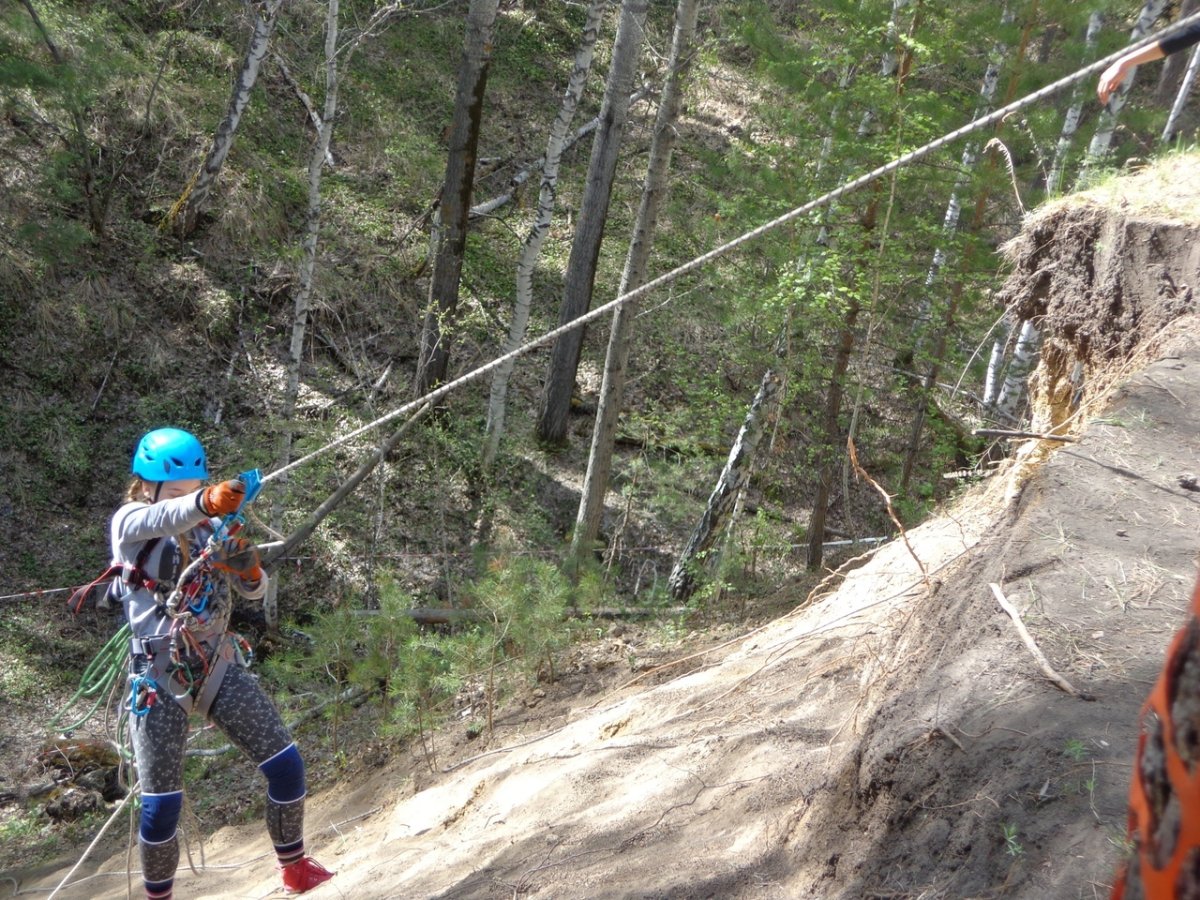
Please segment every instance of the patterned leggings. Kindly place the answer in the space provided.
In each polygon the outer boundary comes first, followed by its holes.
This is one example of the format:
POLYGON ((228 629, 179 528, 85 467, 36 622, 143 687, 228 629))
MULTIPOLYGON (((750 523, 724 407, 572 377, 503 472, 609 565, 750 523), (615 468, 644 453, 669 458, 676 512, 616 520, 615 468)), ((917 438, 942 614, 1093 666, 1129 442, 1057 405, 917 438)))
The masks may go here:
MULTIPOLYGON (((235 665, 228 668, 210 711, 210 717, 236 747, 258 765, 282 753, 291 743, 291 738, 278 711, 253 675, 235 665)), ((188 716, 176 702, 160 691, 158 702, 131 724, 132 739, 138 776, 144 796, 169 794, 182 791, 188 716)), ((169 821, 160 841, 148 842, 143 834, 139 839, 143 876, 147 882, 169 882, 173 877, 179 860, 179 850, 173 823, 169 821)), ((303 795, 288 803, 275 802, 267 795, 266 822, 271 839, 276 848, 303 841, 303 795)), ((143 807, 143 827, 146 823, 145 801, 143 807)))

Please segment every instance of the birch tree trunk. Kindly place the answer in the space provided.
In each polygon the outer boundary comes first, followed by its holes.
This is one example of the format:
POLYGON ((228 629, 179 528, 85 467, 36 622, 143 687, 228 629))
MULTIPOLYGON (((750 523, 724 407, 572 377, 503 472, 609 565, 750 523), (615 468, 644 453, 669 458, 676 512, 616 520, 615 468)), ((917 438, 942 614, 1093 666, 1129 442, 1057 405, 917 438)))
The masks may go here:
MULTIPOLYGON (((699 0, 679 0, 667 74, 656 119, 647 172, 634 231, 618 293, 622 295, 642 286, 646 281, 649 259, 660 213, 668 188, 668 175, 677 133, 676 125, 682 101, 683 85, 693 58, 692 48, 697 26, 699 0)), ((638 304, 628 300, 614 311, 590 453, 572 543, 572 555, 577 559, 595 540, 599 532, 611 473, 613 449, 617 426, 623 404, 623 393, 630 353, 630 338, 638 304)))
MULTIPOLYGON (((897 49, 900 45, 899 38, 899 16, 911 0, 893 0, 891 13, 887 28, 887 45, 882 58, 880 74, 886 80, 892 78, 900 70, 902 55, 897 55, 897 49)), ((874 109, 868 109, 863 113, 857 132, 859 137, 865 137, 868 133, 875 117, 874 109)))
MULTIPOLYGON (((533 223, 525 239, 517 266, 514 308, 508 336, 502 352, 507 354, 519 347, 524 340, 533 298, 533 274, 545 239, 549 231, 557 194, 557 179, 568 130, 574 117, 593 61, 595 47, 607 0, 592 0, 588 9, 582 37, 559 111, 551 126, 542 168, 537 208, 533 223)), ((487 415, 482 463, 485 471, 491 468, 504 432, 507 392, 515 361, 509 361, 498 368, 492 379, 487 415)))
POLYGON ((416 396, 423 395, 445 379, 449 361, 448 332, 456 312, 476 162, 484 96, 492 51, 492 39, 499 0, 471 0, 449 139, 449 152, 439 211, 440 226, 425 318, 421 338, 415 389, 416 396))
POLYGON ((1168 143, 1173 139, 1181 112, 1191 92, 1200 64, 1200 45, 1197 45, 1191 52, 1186 70, 1161 137, 1162 143, 1168 143))
POLYGON ((164 231, 173 229, 180 238, 185 238, 194 231, 200 213, 228 155, 272 36, 284 0, 264 0, 256 6, 256 18, 250 41, 240 69, 234 80, 233 89, 225 117, 216 131, 212 146, 198 171, 168 213, 160 227, 164 231))
MULTIPOLYGON (((294 413, 299 391, 300 373, 315 272, 321 217, 321 198, 320 191, 323 168, 329 153, 333 125, 337 110, 338 78, 336 53, 338 30, 339 0, 328 0, 325 52, 326 83, 321 127, 310 154, 308 169, 308 198, 304 229, 301 244, 302 252, 289 352, 286 384, 280 416, 283 425, 276 468, 285 467, 291 460, 294 413)), ((268 628, 273 631, 278 628, 277 579, 272 579, 263 600, 264 617, 268 628)), ((278 491, 272 506, 272 529, 282 531, 283 501, 278 491)))
MULTIPOLYGON (((1097 127, 1088 149, 1083 168, 1077 182, 1077 187, 1085 185, 1094 167, 1102 161, 1109 151, 1120 113, 1126 101, 1127 94, 1136 77, 1137 67, 1134 67, 1111 97, 1099 117, 1097 127)), ((1151 29, 1166 5, 1166 0, 1146 0, 1143 6, 1130 36, 1130 43, 1133 44, 1141 40, 1151 29)))
POLYGON ((998 327, 998 332, 993 344, 986 371, 982 400, 983 409, 987 410, 994 406, 1001 386, 1003 382, 1000 377, 1005 358, 1005 351, 1011 332, 1007 311, 1002 318, 998 327))
MULTIPOLYGON (((569 258, 559 319, 559 325, 566 325, 586 312, 590 306, 601 243, 608 213, 618 154, 627 119, 630 93, 645 32, 648 0, 623 0, 601 114, 602 125, 596 132, 577 226, 569 258)), ((583 328, 578 328, 558 338, 553 345, 543 390, 537 433, 539 439, 547 445, 565 444, 570 405, 583 339, 583 328)))
MULTIPOLYGON (((1067 111, 1056 147, 1051 169, 1047 181, 1046 191, 1048 195, 1056 195, 1061 188, 1068 154, 1082 115, 1085 91, 1077 84, 1072 93, 1070 106, 1067 111)), ((1103 23, 1103 15, 1098 11, 1093 11, 1089 17, 1085 40, 1085 61, 1091 61, 1096 49, 1097 39, 1103 23)))
POLYGON ((1036 360, 1041 341, 1041 334, 1031 320, 1026 320, 1021 327, 1011 363, 995 407, 996 417, 1004 422, 1015 423, 1027 395, 1028 379, 1036 360))
POLYGON ((720 533, 722 523, 734 506, 738 495, 748 479, 754 456, 765 429, 778 407, 780 379, 774 372, 768 371, 764 376, 761 385, 731 450, 725 466, 711 495, 702 517, 670 574, 669 585, 671 596, 678 602, 685 602, 695 591, 698 585, 698 572, 703 563, 703 555, 712 547, 720 533))

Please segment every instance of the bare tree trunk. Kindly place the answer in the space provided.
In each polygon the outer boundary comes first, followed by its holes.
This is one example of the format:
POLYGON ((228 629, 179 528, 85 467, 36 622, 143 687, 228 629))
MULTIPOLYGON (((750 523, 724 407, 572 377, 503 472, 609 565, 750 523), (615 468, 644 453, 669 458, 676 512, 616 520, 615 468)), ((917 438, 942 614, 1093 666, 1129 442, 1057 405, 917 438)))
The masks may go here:
POLYGON ((719 536, 722 523, 735 505, 736 499, 747 480, 759 442, 778 405, 780 380, 774 372, 769 371, 764 375, 761 385, 731 450, 725 466, 711 495, 701 519, 675 565, 669 578, 670 593, 677 602, 685 602, 698 587, 698 571, 703 562, 703 556, 719 536))
MULTIPOLYGON (((906 492, 920 451, 922 433, 946 347, 947 337, 952 327, 963 291, 963 284, 959 281, 952 285, 943 322, 936 335, 926 374, 920 387, 906 454, 902 467, 901 490, 906 492)), ((961 209, 958 197, 966 185, 976 161, 976 147, 970 144, 963 152, 962 164, 963 168, 953 190, 942 230, 946 235, 957 230, 961 209)), ((1007 52, 1005 46, 997 43, 980 91, 982 101, 975 116, 984 115, 993 104, 1001 67, 1007 52)), ((1009 79, 1004 102, 1008 103, 1017 91, 1020 64, 1025 60, 1039 3, 1035 0, 1026 14, 1028 18, 1022 32, 1016 56, 1017 64, 1009 79)), ((923 297, 929 297, 939 274, 946 261, 946 253, 940 246, 935 252, 933 263, 927 276, 923 297)), ((970 231, 977 232, 981 226, 989 192, 985 186, 977 199, 970 231)), ((1010 23, 1013 17, 1006 5, 1001 23, 1010 23)), ((970 248, 964 260, 964 268, 969 268, 970 248)), ((926 299, 926 316, 933 305, 926 299)))
MULTIPOLYGON (((834 459, 833 438, 840 416, 845 379, 855 340, 854 329, 861 305, 855 297, 839 332, 838 345, 826 395, 823 434, 816 440, 825 442, 816 454, 817 487, 809 522, 808 567, 815 570, 821 565, 825 525, 832 488, 834 459)), ((903 80, 896 77, 906 63, 909 51, 901 50, 899 23, 900 15, 911 0, 893 0, 886 32, 886 42, 879 73, 883 80, 896 78, 896 93, 903 94, 903 80)), ((835 239, 827 226, 835 208, 831 205, 822 208, 816 244, 816 256, 819 261, 834 247, 835 239)), ((855 135, 860 140, 866 140, 876 119, 876 109, 868 107, 862 115, 855 135)), ((865 230, 873 230, 878 206, 877 196, 872 196, 858 220, 865 230)), ((818 174, 832 150, 834 117, 831 121, 831 132, 823 142, 817 164, 818 174)), ((837 90, 841 93, 848 87, 857 63, 852 61, 843 72, 837 90)), ((921 16, 919 1, 910 28, 909 37, 919 27, 921 16)), ((735 521, 740 512, 741 500, 740 495, 731 518, 735 521)), ((806 258, 799 265, 812 271, 806 258)), ((873 186, 872 193, 876 192, 878 186, 873 186)))
POLYGON ((1026 320, 1021 327, 1011 363, 995 407, 996 418, 1002 421, 1012 423, 1016 422, 1022 405, 1027 395, 1028 385, 1028 377, 1034 366, 1041 341, 1041 334, 1031 320, 1026 320))
MULTIPOLYGON (((319 135, 322 129, 322 120, 313 103, 312 99, 294 77, 282 56, 272 50, 271 56, 283 77, 301 102, 305 109, 313 126, 315 132, 319 135)), ((335 161, 331 153, 327 152, 325 162, 330 168, 335 168, 335 161)))
POLYGON ((256 18, 249 45, 241 67, 234 81, 233 89, 225 117, 216 132, 212 146, 203 163, 180 197, 171 208, 160 227, 164 231, 172 229, 181 237, 186 237, 194 231, 200 213, 227 157, 251 92, 255 84, 284 0, 263 0, 256 7, 256 18))
MULTIPOLYGON (((1059 139, 1057 143, 1050 173, 1047 180, 1046 191, 1048 195, 1056 195, 1060 190, 1063 180, 1068 154, 1082 115, 1085 91, 1077 84, 1072 93, 1071 103, 1066 113, 1059 139)), ((1094 11, 1090 14, 1085 39, 1085 61, 1090 62, 1094 54, 1099 33, 1103 23, 1103 15, 1098 11, 1094 11)))
MULTIPOLYGON (((683 85, 693 57, 692 51, 697 25, 699 0, 679 0, 667 75, 655 124, 647 171, 638 214, 618 294, 625 294, 645 284, 650 255, 660 212, 668 187, 668 175, 677 133, 676 125, 682 101, 683 85)), ((629 300, 614 311, 591 447, 572 543, 572 555, 578 558, 598 536, 611 470, 614 440, 623 402, 623 392, 630 351, 630 336, 638 304, 629 300)))
MULTIPOLYGON (((844 444, 834 438, 838 434, 847 374, 856 338, 857 321, 861 311, 861 299, 852 293, 839 334, 838 345, 830 375, 823 418, 823 432, 819 440, 824 442, 817 455, 817 488, 809 521, 806 565, 811 570, 818 570, 822 564, 827 514, 836 471, 836 447, 844 444)), ((901 44, 899 38, 898 17, 908 0, 894 0, 888 27, 888 48, 883 57, 880 73, 884 78, 894 78, 896 95, 903 95, 914 57, 912 51, 906 48, 896 53, 901 44)), ((864 233, 870 233, 877 226, 879 197, 874 195, 859 218, 864 233)), ((909 38, 914 37, 922 22, 922 3, 918 0, 910 26, 909 38)), ((865 139, 873 114, 868 110, 859 126, 858 136, 865 139)), ((843 478, 848 484, 848 474, 843 478)))
MULTIPOLYGON (((911 0, 893 0, 891 13, 887 27, 886 48, 882 59, 880 75, 885 79, 895 76, 900 68, 903 54, 897 55, 897 49, 900 45, 898 24, 900 14, 911 0)), ((868 108, 863 114, 857 132, 860 138, 867 135, 874 120, 875 113, 873 109, 868 108)))
MULTIPOLYGON (((537 210, 531 227, 525 239, 517 268, 513 316, 503 353, 510 353, 523 343, 530 315, 533 296, 533 275, 545 238, 549 231, 556 199, 558 175, 562 154, 566 145, 567 132, 573 119, 590 70, 607 0, 592 0, 588 10, 581 41, 559 111, 551 126, 543 163, 537 210)), ((498 368, 491 383, 482 461, 484 470, 490 469, 494 461, 504 429, 508 384, 516 361, 510 361, 498 368)))
MULTIPOLYGON (((287 380, 280 417, 283 424, 277 464, 280 469, 291 461, 292 439, 292 423, 299 391, 300 373, 315 271, 321 216, 321 199, 320 190, 323 167, 328 154, 337 106, 338 79, 336 50, 338 30, 339 0, 329 0, 327 14, 325 95, 321 127, 311 151, 308 168, 308 200, 303 237, 301 242, 302 252, 298 286, 294 302, 294 314, 288 361, 287 380)), ((263 600, 264 615, 268 629, 278 629, 277 579, 272 579, 263 600)), ((272 529, 282 531, 283 503, 278 493, 272 505, 272 529)))
MULTIPOLYGON (((281 542, 262 548, 262 564, 269 571, 273 570, 279 561, 306 540, 325 518, 355 490, 387 456, 397 444, 430 409, 430 405, 426 404, 382 442, 378 449, 361 463, 354 473, 344 482, 288 536, 281 542)), ((271 584, 278 580, 272 579, 271 584)))
POLYGON ((823 557, 823 544, 825 537, 825 524, 835 471, 834 449, 830 445, 839 431, 839 423, 846 376, 855 340, 855 329, 861 308, 858 298, 854 295, 846 312, 839 338, 839 342, 831 374, 826 400, 823 427, 823 437, 826 442, 817 465, 819 475, 818 488, 814 501, 808 529, 807 568, 814 571, 820 568, 823 557))
POLYGON ((456 312, 473 186, 485 91, 492 51, 492 39, 499 0, 471 0, 457 87, 454 113, 450 128, 448 160, 440 203, 440 227, 421 341, 415 388, 416 395, 421 396, 445 379, 449 361, 448 332, 456 312))
MULTIPOLYGON (((1133 67, 1120 86, 1109 99, 1099 118, 1096 130, 1087 152, 1084 165, 1077 182, 1077 186, 1085 185, 1092 169, 1103 160, 1109 151, 1120 113, 1126 101, 1127 95, 1136 77, 1137 67, 1133 67)), ((1143 6, 1130 36, 1130 43, 1134 44, 1141 40, 1151 29, 1166 5, 1166 0, 1146 0, 1143 6)))
POLYGON ((922 382, 919 394, 919 404, 916 410, 911 427, 908 448, 902 468, 901 491, 906 493, 921 445, 920 443, 929 405, 933 400, 933 390, 936 384, 948 336, 951 331, 963 290, 961 283, 956 283, 952 289, 951 297, 947 306, 943 326, 936 335, 929 370, 922 382))
POLYGON ((1002 318, 998 327, 999 331, 994 341, 986 371, 984 388, 982 398, 982 406, 986 410, 992 407, 996 401, 1002 381, 1000 377, 1005 358, 1005 351, 1011 331, 1007 311, 1002 318))
POLYGON ((1162 143, 1169 143, 1174 137, 1179 117, 1185 104, 1189 97, 1200 65, 1200 44, 1192 50, 1189 57, 1188 64, 1161 138, 1162 143))
MULTIPOLYGON (((627 118, 630 93, 645 32, 648 0, 623 0, 620 19, 601 114, 602 125, 596 133, 576 230, 568 263, 559 318, 560 325, 567 324, 586 312, 590 306, 601 243, 608 213, 618 154, 627 118)), ((552 348, 551 359, 545 379, 537 435, 545 444, 558 445, 565 443, 570 405, 585 329, 579 328, 557 339, 552 348)))

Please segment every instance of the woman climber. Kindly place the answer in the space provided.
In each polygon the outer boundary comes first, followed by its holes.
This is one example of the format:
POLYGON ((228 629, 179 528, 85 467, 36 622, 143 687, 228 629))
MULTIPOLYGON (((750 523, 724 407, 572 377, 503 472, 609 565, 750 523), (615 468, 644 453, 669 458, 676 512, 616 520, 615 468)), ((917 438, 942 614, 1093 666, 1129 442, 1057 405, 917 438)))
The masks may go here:
POLYGON ((122 567, 114 595, 122 602, 132 630, 130 678, 131 735, 142 799, 139 845, 146 896, 155 900, 171 898, 179 854, 176 832, 183 800, 184 751, 190 712, 210 718, 242 752, 251 758, 267 778, 266 821, 287 892, 302 893, 329 879, 333 874, 304 853, 303 814, 306 792, 304 763, 275 706, 245 667, 243 652, 249 646, 228 631, 232 590, 249 599, 261 598, 268 583, 253 545, 237 537, 224 537, 220 518, 237 512, 245 496, 245 485, 237 479, 202 488, 208 473, 205 453, 198 439, 186 431, 164 427, 142 436, 132 461, 132 481, 110 524, 113 563, 122 567), (215 533, 222 536, 214 551, 208 544, 215 533), (181 575, 195 572, 178 585, 181 575))

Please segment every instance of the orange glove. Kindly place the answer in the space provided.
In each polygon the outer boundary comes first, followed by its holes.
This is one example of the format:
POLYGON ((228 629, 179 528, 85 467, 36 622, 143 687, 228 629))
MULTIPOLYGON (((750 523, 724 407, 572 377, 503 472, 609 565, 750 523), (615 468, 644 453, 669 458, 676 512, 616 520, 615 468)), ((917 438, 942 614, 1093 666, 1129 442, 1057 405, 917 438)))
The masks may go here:
POLYGON ((251 542, 241 538, 234 537, 226 540, 223 545, 219 560, 213 563, 213 567, 237 576, 247 582, 255 582, 260 580, 263 574, 257 549, 251 542))
POLYGON ((206 516, 220 516, 236 512, 240 505, 245 494, 245 486, 237 479, 224 481, 219 484, 202 489, 197 496, 197 506, 206 516))

